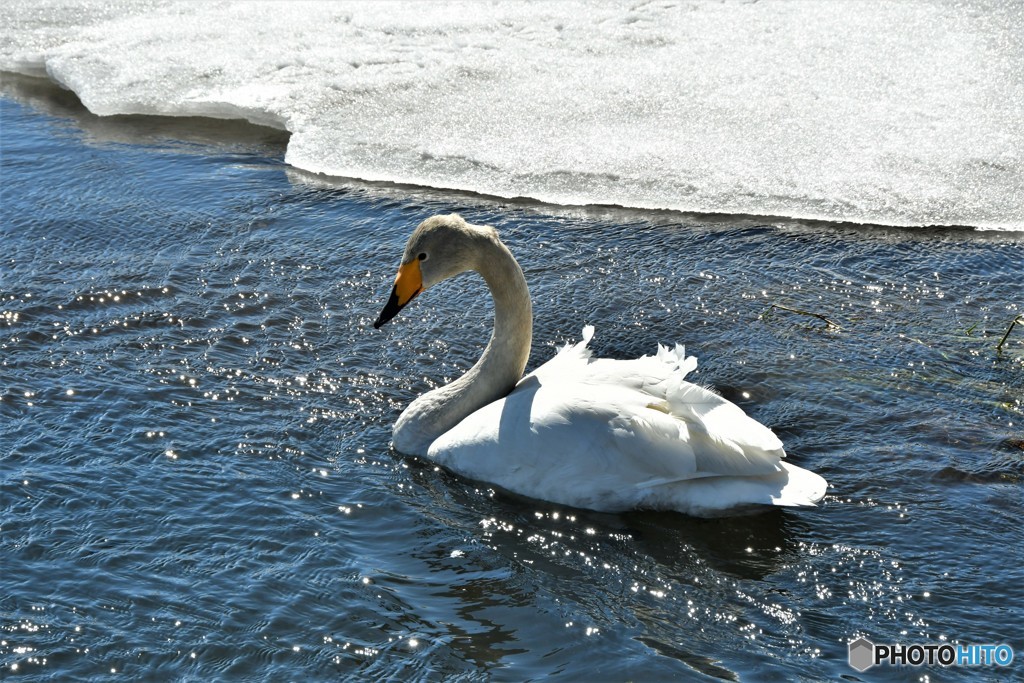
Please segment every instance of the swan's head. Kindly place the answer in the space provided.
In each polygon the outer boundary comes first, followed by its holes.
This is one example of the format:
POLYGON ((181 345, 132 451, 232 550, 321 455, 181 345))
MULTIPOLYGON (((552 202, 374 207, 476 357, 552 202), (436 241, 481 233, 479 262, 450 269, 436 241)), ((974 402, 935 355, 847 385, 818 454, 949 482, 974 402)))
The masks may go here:
POLYGON ((398 314, 400 310, 421 292, 444 280, 469 270, 477 270, 479 261, 485 251, 483 242, 497 242, 497 233, 493 228, 470 225, 457 214, 433 216, 420 224, 409 238, 390 297, 374 326, 379 328, 398 314))

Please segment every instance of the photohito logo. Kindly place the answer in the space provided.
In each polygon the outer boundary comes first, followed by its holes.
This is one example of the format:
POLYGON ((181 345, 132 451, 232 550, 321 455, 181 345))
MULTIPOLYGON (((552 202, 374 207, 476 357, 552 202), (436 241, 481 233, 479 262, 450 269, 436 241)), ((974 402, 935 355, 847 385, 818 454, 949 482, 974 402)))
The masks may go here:
POLYGON ((875 644, 862 636, 849 642, 848 659, 849 665, 858 672, 862 672, 873 666, 881 664, 918 666, 938 664, 945 667, 954 666, 1010 666, 1015 655, 1012 648, 1005 644, 908 644, 875 644))

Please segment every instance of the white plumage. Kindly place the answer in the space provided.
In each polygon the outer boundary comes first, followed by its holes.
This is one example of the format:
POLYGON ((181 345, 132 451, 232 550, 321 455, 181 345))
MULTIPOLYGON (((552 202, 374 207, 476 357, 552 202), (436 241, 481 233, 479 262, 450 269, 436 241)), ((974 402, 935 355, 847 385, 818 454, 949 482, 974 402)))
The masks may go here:
POLYGON ((398 451, 424 456, 460 475, 490 483, 519 494, 571 506, 609 512, 640 508, 674 510, 700 516, 731 514, 773 505, 792 506, 813 505, 824 496, 827 485, 821 476, 784 462, 785 451, 775 434, 716 393, 684 380, 697 366, 695 357, 686 357, 682 346, 659 347, 656 355, 630 360, 595 359, 587 346, 595 329, 584 327, 582 342, 564 347, 554 358, 516 382, 529 351, 531 310, 523 273, 492 229, 468 225, 457 215, 426 220, 410 239, 392 298, 377 324, 378 328, 418 293, 440 280, 471 268, 483 274, 495 298, 495 333, 481 360, 465 376, 414 401, 395 425, 394 442, 398 451))

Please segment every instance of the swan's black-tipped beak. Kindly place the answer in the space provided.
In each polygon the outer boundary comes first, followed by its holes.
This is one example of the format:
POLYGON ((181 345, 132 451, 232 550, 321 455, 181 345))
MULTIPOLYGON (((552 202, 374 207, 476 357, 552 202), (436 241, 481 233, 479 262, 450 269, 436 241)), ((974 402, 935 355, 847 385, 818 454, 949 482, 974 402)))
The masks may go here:
POLYGON ((404 307, 398 303, 399 298, 395 287, 393 288, 387 303, 374 324, 374 328, 378 329, 397 315, 401 310, 404 307))
POLYGON ((374 324, 374 328, 378 329, 393 318, 418 294, 423 290, 419 261, 414 259, 400 267, 391 293, 387 303, 374 324))

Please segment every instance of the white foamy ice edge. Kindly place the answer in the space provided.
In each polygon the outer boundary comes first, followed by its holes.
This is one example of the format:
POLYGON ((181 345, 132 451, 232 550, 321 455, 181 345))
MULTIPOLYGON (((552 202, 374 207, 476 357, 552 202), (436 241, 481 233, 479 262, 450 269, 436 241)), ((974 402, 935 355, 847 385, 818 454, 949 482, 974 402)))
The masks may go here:
POLYGON ((616 204, 629 207, 854 221, 899 225, 966 225, 999 229, 1024 229, 1024 9, 1019 4, 948 5, 944 2, 812 3, 649 3, 635 8, 609 3, 233 2, 206 3, 172 0, 117 4, 9 0, 0 11, 0 69, 48 77, 71 90, 96 114, 150 114, 238 118, 291 131, 286 162, 313 173, 472 191, 503 197, 523 196, 558 204, 616 204))

